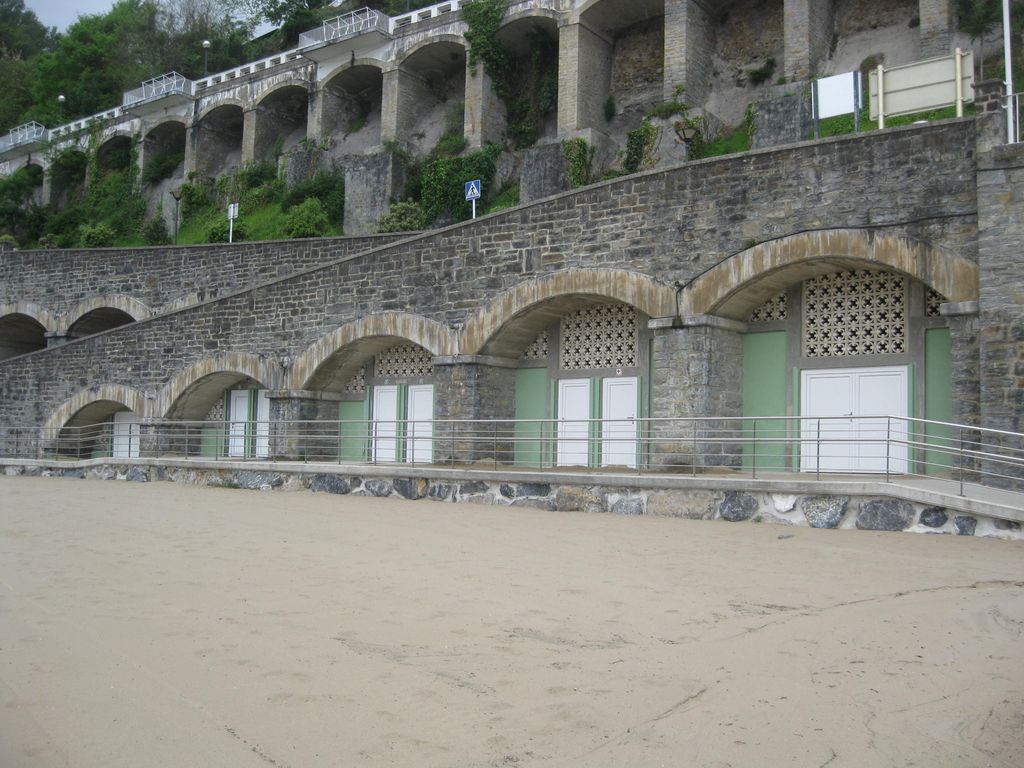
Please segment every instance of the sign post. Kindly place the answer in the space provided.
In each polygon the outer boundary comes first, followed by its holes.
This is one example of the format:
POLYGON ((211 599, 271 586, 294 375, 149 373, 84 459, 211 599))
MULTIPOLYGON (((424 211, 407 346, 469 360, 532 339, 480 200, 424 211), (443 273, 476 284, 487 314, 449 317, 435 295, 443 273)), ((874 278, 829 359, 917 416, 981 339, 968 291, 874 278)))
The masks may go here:
POLYGON ((238 216, 239 205, 236 202, 228 205, 229 233, 229 243, 233 243, 233 222, 238 216))
POLYGON ((465 199, 472 202, 472 218, 476 219, 476 202, 481 196, 481 191, 482 187, 481 180, 477 179, 478 180, 467 181, 465 184, 465 199))

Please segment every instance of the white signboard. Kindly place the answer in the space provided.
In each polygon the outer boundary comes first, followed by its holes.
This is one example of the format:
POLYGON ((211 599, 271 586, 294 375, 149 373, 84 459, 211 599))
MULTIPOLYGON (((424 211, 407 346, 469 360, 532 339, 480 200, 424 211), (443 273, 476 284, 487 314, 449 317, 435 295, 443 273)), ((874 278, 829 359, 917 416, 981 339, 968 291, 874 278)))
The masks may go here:
POLYGON ((817 80, 816 87, 813 91, 815 113, 818 119, 823 119, 857 112, 861 107, 861 90, 859 82, 860 72, 849 72, 817 80))
MULTIPOLYGON (((884 116, 889 117, 911 114, 957 105, 959 95, 964 103, 974 101, 973 86, 974 69, 972 51, 960 52, 954 54, 901 66, 883 69, 882 97, 884 116), (960 76, 959 89, 957 82, 958 69, 960 76)), ((872 119, 877 119, 879 114, 879 69, 869 72, 870 98, 870 114, 872 119)))
POLYGON ((228 218, 231 220, 237 219, 239 211, 239 204, 235 203, 228 205, 228 218))

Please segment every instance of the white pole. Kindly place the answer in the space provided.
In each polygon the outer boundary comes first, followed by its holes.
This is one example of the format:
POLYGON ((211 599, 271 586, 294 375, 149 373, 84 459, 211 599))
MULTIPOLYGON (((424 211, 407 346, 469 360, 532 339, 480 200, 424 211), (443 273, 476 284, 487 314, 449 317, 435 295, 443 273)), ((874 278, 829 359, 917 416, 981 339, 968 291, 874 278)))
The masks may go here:
POLYGON ((475 197, 472 201, 472 217, 475 221, 476 215, 476 201, 475 197))
POLYGON ((878 105, 879 129, 885 129, 885 124, 884 78, 884 67, 880 63, 877 68, 877 95, 878 105))
POLYGON ((1014 91, 1013 86, 1010 16, 1010 7, 1009 0, 1003 0, 1003 25, 1005 78, 1007 102, 1007 114, 1008 142, 1014 142, 1016 135, 1015 131, 1016 113, 1016 102, 1013 98, 1014 91))
POLYGON ((955 82, 956 104, 956 117, 963 117, 963 71, 962 58, 963 54, 961 48, 955 48, 955 82))
POLYGON ((231 218, 229 213, 229 244, 233 243, 233 218, 231 218))

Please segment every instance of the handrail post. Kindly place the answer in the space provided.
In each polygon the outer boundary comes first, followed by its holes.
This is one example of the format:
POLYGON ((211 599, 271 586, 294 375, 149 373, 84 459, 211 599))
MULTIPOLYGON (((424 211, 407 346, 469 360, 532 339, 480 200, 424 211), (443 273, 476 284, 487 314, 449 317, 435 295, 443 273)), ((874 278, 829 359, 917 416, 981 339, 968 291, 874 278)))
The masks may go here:
POLYGON ((890 453, 891 447, 890 443, 891 437, 891 417, 887 416, 886 452, 886 483, 890 483, 890 453))
POLYGON ((963 428, 961 427, 959 431, 959 441, 960 445, 959 456, 959 495, 964 496, 964 449, 963 428))
POLYGON ((816 451, 816 480, 820 480, 820 467, 821 445, 821 419, 818 417, 817 422, 816 451))
POLYGON ((752 479, 756 479, 757 465, 756 463, 757 459, 757 419, 754 417, 752 425, 752 479))
POLYGON ((692 425, 692 446, 691 469, 691 476, 696 477, 697 459, 697 432, 698 422, 693 420, 692 425))

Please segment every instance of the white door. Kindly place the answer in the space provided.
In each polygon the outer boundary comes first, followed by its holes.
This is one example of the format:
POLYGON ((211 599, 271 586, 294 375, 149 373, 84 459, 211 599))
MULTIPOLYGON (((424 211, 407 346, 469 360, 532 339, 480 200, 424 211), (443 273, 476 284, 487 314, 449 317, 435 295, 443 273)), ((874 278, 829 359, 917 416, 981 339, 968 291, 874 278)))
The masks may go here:
POLYGON ((638 381, 634 376, 625 378, 607 378, 602 381, 602 466, 617 466, 636 467, 637 455, 637 425, 638 381))
POLYGON ((805 471, 846 472, 885 472, 904 473, 907 468, 907 424, 902 419, 870 418, 907 416, 907 368, 903 366, 874 368, 803 371, 801 383, 801 414, 804 418, 802 427, 801 468, 805 471))
POLYGON ((256 404, 255 443, 255 457, 260 458, 268 458, 270 441, 269 437, 270 431, 270 403, 267 390, 258 390, 256 404))
POLYGON ((397 460, 397 453, 398 385, 393 385, 373 387, 373 460, 384 462, 393 462, 397 460))
POLYGON ((432 462, 433 412, 433 385, 409 385, 407 392, 407 418, 406 461, 412 463, 428 463, 432 462))
POLYGON ((558 388, 557 460, 558 466, 588 466, 589 452, 591 383, 589 379, 564 379, 559 381, 558 388))
POLYGON ((112 457, 117 458, 137 458, 139 454, 139 444, 140 426, 138 417, 131 411, 121 411, 114 414, 113 423, 112 457))
POLYGON ((246 434, 249 415, 249 390, 231 390, 229 397, 228 432, 228 457, 245 457, 246 434))

